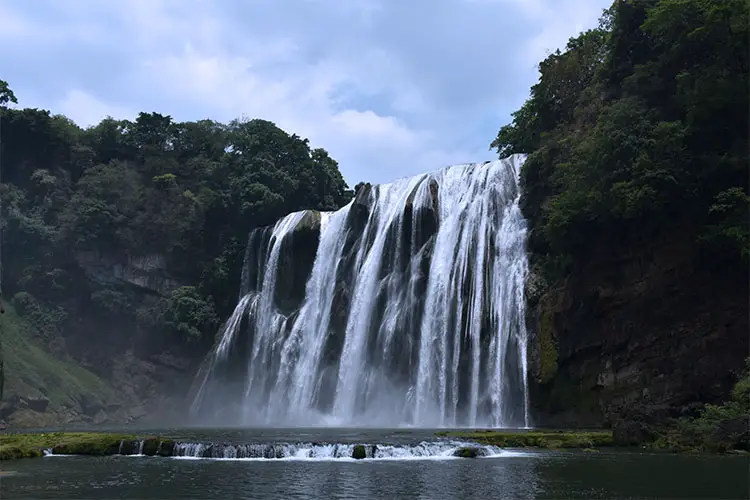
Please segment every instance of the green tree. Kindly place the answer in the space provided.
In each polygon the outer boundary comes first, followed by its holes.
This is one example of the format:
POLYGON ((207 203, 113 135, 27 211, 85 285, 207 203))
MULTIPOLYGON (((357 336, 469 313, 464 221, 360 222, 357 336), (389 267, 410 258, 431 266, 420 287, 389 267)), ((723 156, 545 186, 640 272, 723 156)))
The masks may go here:
POLYGON ((139 318, 140 322, 147 328, 163 330, 187 342, 211 341, 218 327, 219 321, 210 298, 205 298, 193 287, 181 287, 172 292, 168 297, 160 298, 154 306, 141 311, 139 318))
POLYGON ((8 83, 4 80, 0 80, 0 106, 5 106, 9 103, 17 104, 18 101, 13 92, 9 87, 8 83))
POLYGON ((748 9, 742 0, 713 1, 653 0, 634 2, 618 0, 604 14, 598 27, 570 40, 564 51, 557 51, 541 62, 539 82, 532 87, 530 99, 513 116, 513 122, 501 128, 491 146, 502 156, 518 153, 528 154, 521 173, 523 188, 522 206, 532 228, 530 249, 542 258, 550 275, 560 277, 569 263, 583 257, 584 250, 614 226, 621 233, 655 232, 677 221, 695 228, 695 240, 732 248, 737 257, 748 255, 747 213, 748 115, 748 9))
MULTIPOLYGON (((33 297, 40 311, 59 311, 59 334, 98 341, 102 328, 113 328, 133 338, 124 340, 160 343, 157 339, 176 339, 205 347, 200 340, 212 340, 219 319, 230 313, 237 296, 242 259, 248 231, 257 226, 269 224, 289 212, 304 209, 335 210, 349 201, 352 195, 338 170, 338 164, 322 149, 311 150, 307 141, 264 120, 236 120, 228 124, 211 121, 176 122, 168 115, 141 112, 133 122, 109 117, 85 131, 67 118, 39 109, 5 109, 0 117, 3 137, 3 175, 0 194, 5 209, 0 218, 5 238, 3 261, 7 270, 4 282, 12 295, 33 297), (123 273, 135 260, 152 257, 166 264, 165 294, 154 297, 127 281, 123 273)), ((3 105, 16 100, 3 81, 0 96, 3 105)))

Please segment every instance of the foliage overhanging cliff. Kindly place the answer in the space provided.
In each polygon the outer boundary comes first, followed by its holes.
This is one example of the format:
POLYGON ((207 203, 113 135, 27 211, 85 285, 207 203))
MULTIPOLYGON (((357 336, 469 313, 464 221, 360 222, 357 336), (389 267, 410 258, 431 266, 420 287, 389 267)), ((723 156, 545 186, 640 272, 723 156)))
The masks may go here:
MULTIPOLYGON (((200 359, 210 347, 221 320, 231 312, 238 293, 238 277, 248 233, 253 227, 270 224, 286 213, 303 209, 334 210, 348 202, 352 196, 335 163, 324 149, 311 149, 307 140, 285 132, 265 120, 234 121, 226 125, 209 120, 179 123, 159 113, 140 113, 135 121, 106 118, 97 125, 83 130, 67 118, 44 110, 8 108, 15 98, 6 82, 1 82, 2 183, 0 193, 3 206, 2 293, 44 347, 57 358, 70 358, 108 379, 114 378, 140 397, 147 391, 136 380, 139 371, 153 372, 157 368, 130 364, 120 378, 113 375, 115 361, 129 352, 143 360, 160 353, 173 353, 178 359, 160 359, 162 365, 184 366, 187 359, 200 359)), ((6 397, 47 397, 43 394, 15 394, 12 386, 6 388, 6 397)), ((192 373, 183 374, 187 383, 192 373)))
POLYGON ((540 79, 510 125, 502 127, 492 145, 502 157, 515 153, 529 154, 521 173, 524 192, 522 204, 530 225, 529 247, 533 273, 527 292, 535 340, 536 404, 545 418, 582 423, 616 419, 630 407, 650 412, 679 411, 695 403, 725 398, 748 353, 748 147, 748 8, 744 0, 651 0, 633 1, 617 0, 604 14, 598 27, 569 40, 565 49, 552 54, 539 64, 540 79))

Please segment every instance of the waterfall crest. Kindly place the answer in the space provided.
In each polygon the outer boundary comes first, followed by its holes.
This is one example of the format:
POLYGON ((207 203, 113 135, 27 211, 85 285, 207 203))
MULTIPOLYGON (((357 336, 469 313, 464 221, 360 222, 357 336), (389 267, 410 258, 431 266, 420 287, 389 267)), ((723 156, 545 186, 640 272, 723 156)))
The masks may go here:
POLYGON ((291 213, 273 226, 254 230, 249 237, 242 275, 242 294, 202 373, 192 409, 196 420, 246 425, 463 426, 528 427, 527 365, 523 291, 527 270, 525 249, 526 225, 519 208, 517 157, 492 162, 451 166, 440 171, 361 189, 348 205, 333 213, 306 211, 291 213))

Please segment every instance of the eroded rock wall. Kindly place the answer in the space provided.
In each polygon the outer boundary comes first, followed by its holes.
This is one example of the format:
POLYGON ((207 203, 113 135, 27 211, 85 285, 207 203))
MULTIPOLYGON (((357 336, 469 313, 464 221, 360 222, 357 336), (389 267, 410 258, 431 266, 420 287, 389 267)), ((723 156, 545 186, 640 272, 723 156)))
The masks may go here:
POLYGON ((538 273, 532 273, 527 284, 529 305, 527 321, 530 333, 531 400, 537 425, 564 426, 605 426, 632 415, 640 415, 657 421, 689 412, 707 402, 719 402, 726 399, 750 351, 748 336, 748 270, 735 257, 701 249, 690 230, 675 228, 673 232, 638 241, 603 239, 562 283, 552 286, 543 282, 538 273))

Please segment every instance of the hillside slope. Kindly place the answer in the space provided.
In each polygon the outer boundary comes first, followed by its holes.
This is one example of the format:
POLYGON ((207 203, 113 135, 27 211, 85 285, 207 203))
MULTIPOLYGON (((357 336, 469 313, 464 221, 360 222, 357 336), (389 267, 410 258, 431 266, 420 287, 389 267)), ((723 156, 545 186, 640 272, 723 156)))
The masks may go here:
POLYGON ((4 383, 3 400, 0 404, 0 418, 11 425, 31 425, 40 426, 60 424, 79 419, 83 415, 83 421, 95 422, 102 417, 98 410, 111 409, 117 398, 112 386, 90 371, 70 359, 61 359, 49 352, 37 336, 33 327, 18 316, 14 308, 8 304, 4 304, 6 311, 0 318, 0 340, 2 347, 4 383))

